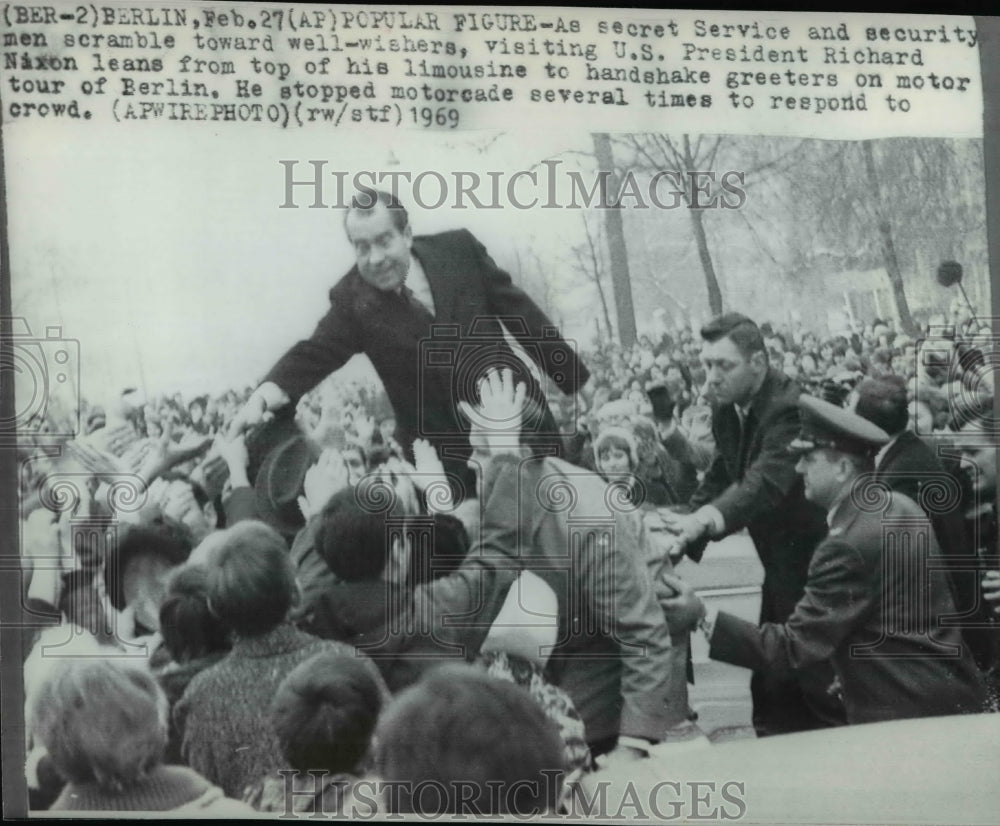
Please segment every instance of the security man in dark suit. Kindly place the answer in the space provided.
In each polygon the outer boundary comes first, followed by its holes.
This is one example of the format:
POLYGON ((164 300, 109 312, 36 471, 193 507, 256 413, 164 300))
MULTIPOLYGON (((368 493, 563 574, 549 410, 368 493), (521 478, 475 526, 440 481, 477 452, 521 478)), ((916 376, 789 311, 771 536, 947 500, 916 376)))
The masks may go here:
MULTIPOLYGON (((698 562, 708 541, 748 529, 764 569, 760 615, 760 623, 784 623, 802 597, 812 553, 827 531, 822 509, 805 500, 801 478, 795 473, 795 459, 786 450, 799 429, 799 385, 770 365, 760 328, 750 319, 736 312, 716 317, 701 329, 704 346, 700 355, 707 371, 706 393, 712 400, 712 428, 717 450, 701 484, 688 503, 693 513, 675 515, 668 526, 688 555, 698 562)), ((843 707, 830 690, 834 677, 831 665, 819 663, 794 675, 756 671, 752 677, 753 723, 759 737, 844 724, 843 707)))
POLYGON ((746 667, 788 674, 831 657, 842 689, 849 724, 984 711, 987 697, 982 679, 957 629, 941 623, 941 618, 955 611, 950 587, 931 523, 913 501, 872 481, 872 456, 890 440, 884 431, 853 413, 817 398, 801 397, 802 430, 789 449, 800 456, 795 470, 803 476, 807 498, 826 510, 829 532, 812 557, 804 595, 786 622, 756 625, 726 613, 710 614, 689 585, 673 577, 667 581, 680 595, 663 602, 669 620, 689 623, 696 616, 710 643, 711 658, 746 667))
POLYGON ((909 418, 906 380, 899 376, 889 375, 878 378, 866 378, 857 385, 854 412, 885 430, 891 439, 875 457, 875 477, 892 490, 903 494, 918 504, 931 521, 941 550, 947 564, 957 610, 962 616, 963 638, 982 667, 986 667, 993 645, 993 630, 983 626, 985 617, 979 604, 977 591, 981 572, 975 568, 976 558, 971 538, 967 537, 962 509, 962 485, 957 458, 939 454, 929 433, 926 441, 907 427, 909 418))
MULTIPOLYGON (((537 381, 505 340, 503 326, 564 393, 573 394, 589 379, 589 372, 544 313, 493 261, 481 244, 465 229, 414 238, 405 208, 389 193, 366 189, 355 196, 345 219, 345 230, 356 254, 356 264, 330 291, 330 308, 309 338, 296 344, 277 362, 237 416, 230 430, 232 435, 272 416, 273 411, 293 403, 357 353, 366 353, 379 375, 397 416, 396 440, 408 452, 415 438, 424 437, 436 447, 459 499, 474 491, 474 477, 466 463, 471 454, 468 422, 459 414, 458 402, 476 403, 475 392, 486 366, 509 366, 534 399, 543 396, 537 381)), ((535 438, 551 441, 552 453, 560 453, 561 435, 547 404, 541 404, 539 421, 524 423, 535 438)))

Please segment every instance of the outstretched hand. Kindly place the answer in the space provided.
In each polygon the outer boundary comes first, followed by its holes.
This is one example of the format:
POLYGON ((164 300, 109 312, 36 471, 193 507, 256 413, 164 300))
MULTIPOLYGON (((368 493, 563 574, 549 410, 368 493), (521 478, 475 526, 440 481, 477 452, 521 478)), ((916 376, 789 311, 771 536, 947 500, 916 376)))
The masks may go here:
POLYGON ((415 462, 411 475, 413 483, 426 496, 427 506, 430 511, 440 513, 453 511, 454 504, 450 485, 443 465, 434 446, 424 439, 416 439, 412 446, 415 462))
POLYGON ((660 515, 666 530, 675 537, 675 545, 671 552, 671 557, 674 561, 678 561, 687 547, 694 545, 704 537, 708 530, 708 526, 693 514, 670 513, 669 511, 660 511, 660 515))
POLYGON ((105 449, 97 444, 89 437, 80 437, 66 443, 67 454, 74 459, 88 472, 97 475, 111 476, 128 474, 130 469, 124 461, 109 450, 105 449))
POLYGON ((273 420, 275 410, 289 403, 289 396, 277 385, 272 382, 263 382, 250 396, 229 425, 227 436, 232 439, 258 425, 273 420))
POLYGON ((212 437, 198 434, 192 431, 185 434, 179 443, 175 443, 172 439, 173 425, 168 423, 160 437, 153 442, 151 447, 142 457, 136 471, 148 483, 177 465, 202 455, 207 452, 212 443, 212 437))
POLYGON ((314 515, 320 512, 337 492, 349 485, 349 472, 341 452, 331 447, 322 452, 316 463, 306 471, 303 482, 303 495, 298 498, 299 507, 305 519, 309 519, 314 515))
POLYGON ((460 408, 471 424, 473 433, 484 441, 487 448, 493 452, 518 446, 523 422, 523 412, 527 389, 523 382, 514 383, 512 371, 507 367, 502 370, 491 369, 479 384, 479 403, 474 406, 460 401, 460 408))

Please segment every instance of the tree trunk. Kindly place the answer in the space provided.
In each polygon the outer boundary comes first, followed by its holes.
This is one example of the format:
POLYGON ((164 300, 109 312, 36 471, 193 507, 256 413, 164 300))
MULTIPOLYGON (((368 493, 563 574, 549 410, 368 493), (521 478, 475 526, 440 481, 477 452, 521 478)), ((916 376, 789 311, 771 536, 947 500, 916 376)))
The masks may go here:
MULTIPOLYGON (((619 342, 626 347, 630 347, 635 343, 637 336, 630 275, 622 221, 621 210, 616 208, 606 208, 605 217, 610 269, 618 323, 619 342)), ((616 199, 621 186, 615 173, 610 139, 607 133, 594 133, 593 139, 599 171, 606 174, 607 188, 602 187, 602 204, 611 205, 610 197, 616 199)))
MULTIPOLYGON (((719 315, 723 312, 723 304, 721 291, 711 256, 703 223, 703 212, 694 206, 692 194, 685 189, 685 197, 688 203, 688 211, 691 218, 693 230, 706 284, 710 311, 713 317, 719 315)), ((697 170, 695 159, 692 155, 689 137, 685 132, 683 136, 683 157, 684 169, 688 171, 697 170)))
POLYGON ((691 219, 699 256, 703 270, 707 289, 710 312, 714 316, 720 315, 723 311, 723 304, 721 292, 711 257, 703 224, 703 214, 701 210, 693 208, 688 208, 691 219))
POLYGON ((608 334, 608 339, 611 340, 614 336, 614 329, 612 325, 608 304, 603 287, 600 280, 599 274, 595 273, 595 283, 602 308, 605 323, 608 334))
POLYGON ((894 245, 890 221, 884 210, 880 183, 875 164, 871 140, 862 142, 864 156, 868 179, 874 197, 876 217, 885 268, 891 285, 902 330, 912 337, 918 337, 919 333, 909 309, 901 273, 894 245))

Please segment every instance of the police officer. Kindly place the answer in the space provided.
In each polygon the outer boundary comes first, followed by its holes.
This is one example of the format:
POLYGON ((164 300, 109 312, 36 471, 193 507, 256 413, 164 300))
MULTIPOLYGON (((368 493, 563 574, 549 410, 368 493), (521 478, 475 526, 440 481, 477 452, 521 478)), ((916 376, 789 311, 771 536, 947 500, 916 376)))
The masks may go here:
POLYGON ((829 533, 814 552, 803 597, 786 623, 756 625, 726 613, 710 613, 688 584, 674 577, 666 580, 679 594, 663 600, 670 624, 697 621, 708 636, 712 658, 752 669, 786 673, 830 657, 842 688, 848 723, 853 723, 981 711, 986 700, 983 683, 957 628, 942 624, 942 617, 956 612, 933 529, 920 508, 910 499, 872 481, 873 456, 890 438, 883 430, 855 414, 818 398, 800 397, 801 431, 788 449, 800 455, 795 470, 803 476, 806 498, 828 510, 829 533))

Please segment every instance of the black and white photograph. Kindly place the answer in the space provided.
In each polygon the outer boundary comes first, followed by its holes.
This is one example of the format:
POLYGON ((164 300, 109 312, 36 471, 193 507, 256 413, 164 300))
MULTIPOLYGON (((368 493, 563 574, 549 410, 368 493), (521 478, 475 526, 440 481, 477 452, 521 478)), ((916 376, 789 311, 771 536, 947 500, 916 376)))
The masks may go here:
POLYGON ((973 17, 547 8, 318 6, 275 3, 24 3, 0 9, 3 220, 0 247, 0 450, 3 479, 2 702, 4 817, 225 818, 912 824, 994 822, 1000 807, 1000 595, 997 238, 1000 76, 985 69, 1000 37, 995 22, 973 17))

